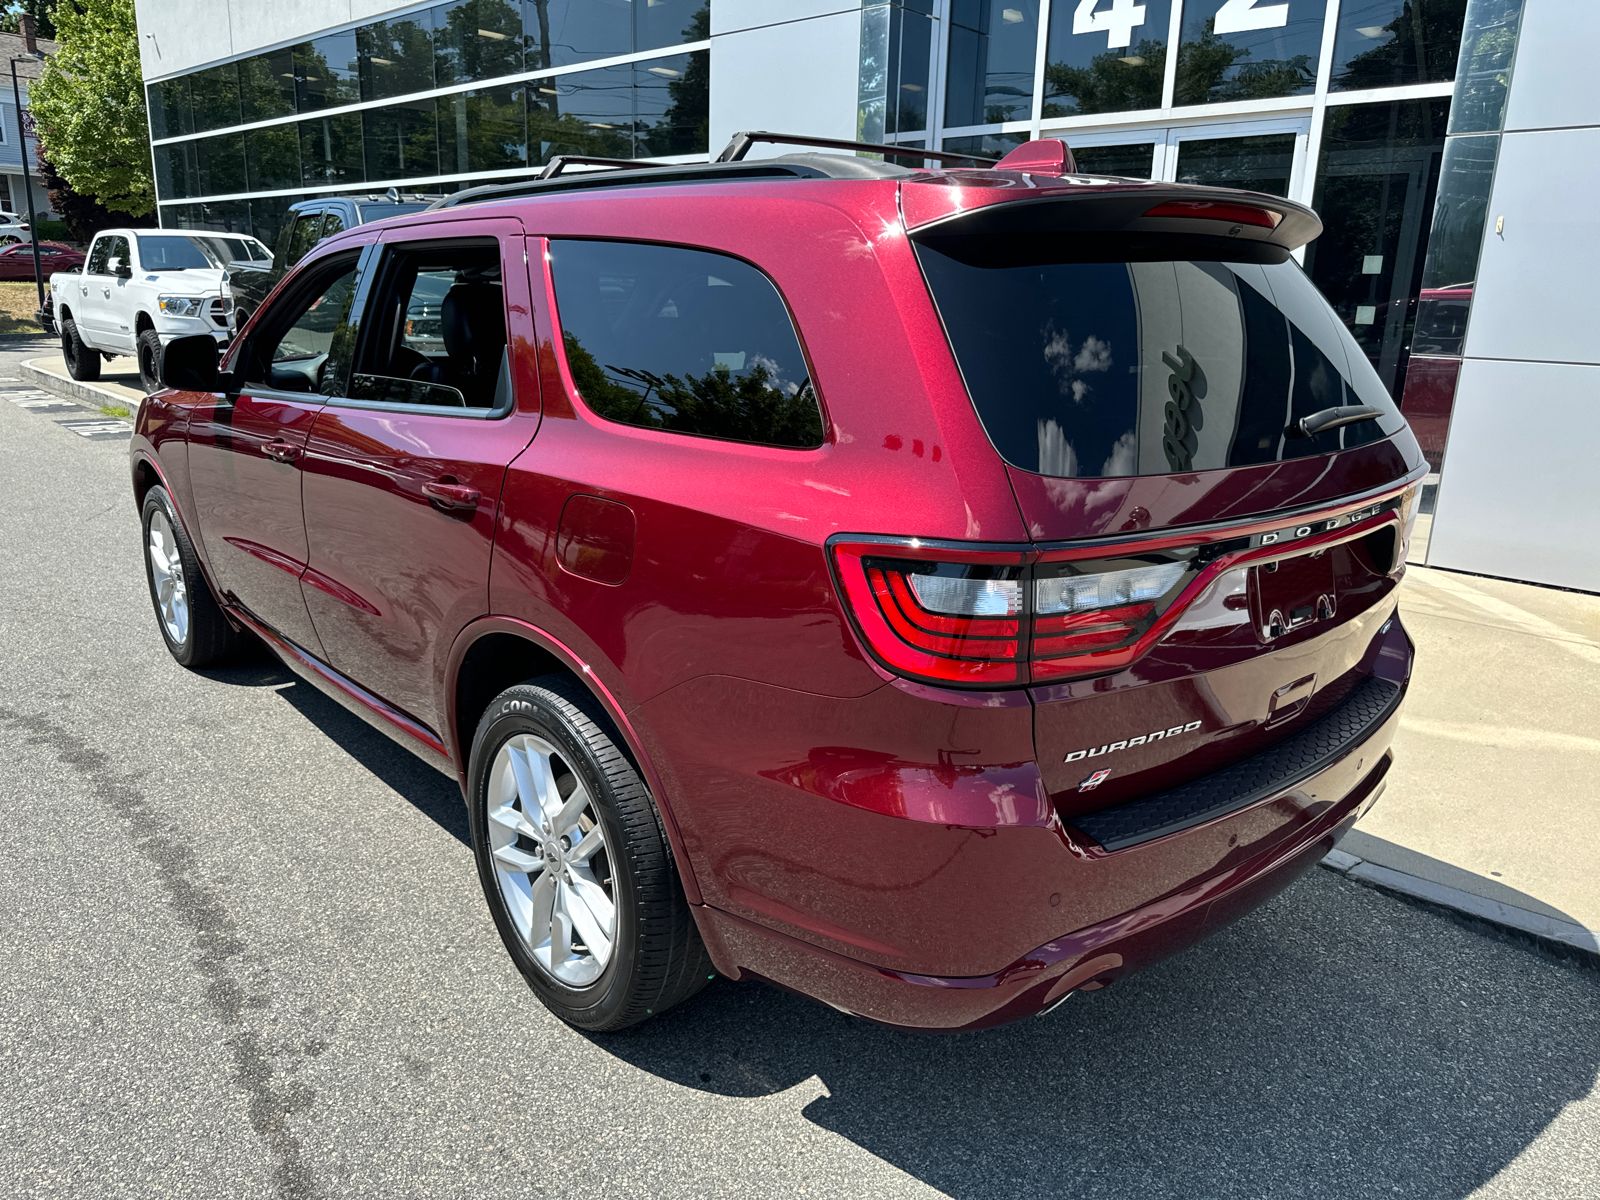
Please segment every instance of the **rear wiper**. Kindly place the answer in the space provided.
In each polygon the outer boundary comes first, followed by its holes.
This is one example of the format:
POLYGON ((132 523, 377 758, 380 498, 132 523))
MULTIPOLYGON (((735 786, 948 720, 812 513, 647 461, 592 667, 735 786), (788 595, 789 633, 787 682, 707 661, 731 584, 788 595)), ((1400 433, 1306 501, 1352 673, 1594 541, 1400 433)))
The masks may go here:
POLYGON ((1292 438, 1312 437, 1322 432, 1357 422, 1382 416, 1384 411, 1375 406, 1335 406, 1316 412, 1290 424, 1285 430, 1285 436, 1292 438))

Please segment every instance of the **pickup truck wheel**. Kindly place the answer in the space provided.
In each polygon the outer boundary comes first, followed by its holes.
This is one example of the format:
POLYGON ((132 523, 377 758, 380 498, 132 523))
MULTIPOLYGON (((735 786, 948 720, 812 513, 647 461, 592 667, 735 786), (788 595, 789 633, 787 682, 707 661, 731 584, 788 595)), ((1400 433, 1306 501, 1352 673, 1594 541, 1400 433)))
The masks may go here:
POLYGON ((232 627, 212 594, 166 490, 158 485, 148 491, 141 511, 147 580, 162 637, 173 658, 181 665, 193 669, 224 662, 236 653, 246 636, 232 627))
POLYGON ((147 394, 160 390, 162 385, 159 378, 162 346, 159 334, 154 329, 146 329, 138 335, 136 350, 141 383, 147 394))
POLYGON ((82 342, 74 319, 66 317, 60 323, 64 359, 70 375, 76 380, 90 382, 97 380, 101 372, 101 358, 99 352, 91 349, 82 342))
POLYGON ((551 674, 511 688, 496 697, 479 724, 467 765, 472 843, 483 889, 504 944, 533 990, 557 1017, 585 1031, 609 1031, 635 1024, 695 994, 715 973, 692 918, 656 806, 603 710, 581 684, 569 676, 551 674))

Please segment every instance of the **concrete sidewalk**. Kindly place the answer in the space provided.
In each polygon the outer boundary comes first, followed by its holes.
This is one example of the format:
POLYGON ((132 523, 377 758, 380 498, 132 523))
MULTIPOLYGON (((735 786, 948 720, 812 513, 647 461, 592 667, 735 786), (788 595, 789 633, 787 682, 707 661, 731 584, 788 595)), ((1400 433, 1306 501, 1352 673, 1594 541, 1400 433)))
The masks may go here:
POLYGON ((133 356, 119 356, 102 363, 101 378, 93 383, 84 383, 72 379, 59 352, 25 361, 18 369, 22 379, 46 391, 98 407, 121 405, 127 409, 130 416, 136 412, 145 395, 139 375, 137 361, 133 356))
POLYGON ((1529 934, 1595 951, 1600 923, 1600 642, 1600 597, 1411 565, 1401 593, 1400 613, 1417 646, 1417 665, 1394 747, 1395 757, 1386 792, 1328 864, 1371 882, 1521 929, 1529 934))

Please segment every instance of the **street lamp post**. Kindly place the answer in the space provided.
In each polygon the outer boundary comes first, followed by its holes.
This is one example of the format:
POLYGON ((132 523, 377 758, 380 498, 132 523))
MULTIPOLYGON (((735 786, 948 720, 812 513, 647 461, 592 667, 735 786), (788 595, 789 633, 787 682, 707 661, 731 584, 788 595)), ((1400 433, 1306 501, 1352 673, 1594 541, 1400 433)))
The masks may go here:
POLYGON ((45 56, 41 51, 34 51, 28 55, 12 57, 10 61, 17 121, 19 158, 22 166, 24 191, 28 202, 29 230, 38 299, 38 309, 42 314, 44 307, 44 288, 37 236, 37 224, 31 186, 31 175, 27 158, 26 138, 17 72, 17 63, 42 60, 45 56))

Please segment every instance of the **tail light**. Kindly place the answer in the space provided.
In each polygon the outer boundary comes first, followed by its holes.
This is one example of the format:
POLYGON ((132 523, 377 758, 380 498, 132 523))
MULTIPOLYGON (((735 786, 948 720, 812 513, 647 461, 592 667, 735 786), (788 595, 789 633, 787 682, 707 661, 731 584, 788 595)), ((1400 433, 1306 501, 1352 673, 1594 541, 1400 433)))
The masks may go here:
POLYGON ((947 686, 997 689, 1105 673, 1129 665, 1176 625, 1197 628, 1238 624, 1248 619, 1244 602, 1245 566, 1392 529, 1397 541, 1414 508, 1414 489, 1359 508, 1300 518, 1298 524, 1262 523, 1202 534, 1159 535, 1107 550, 1080 547, 980 546, 899 538, 838 536, 829 541, 841 595, 863 641, 880 664, 897 675, 947 686))
POLYGON ((1281 214, 1254 206, 1235 203, 1211 201, 1168 201, 1155 206, 1145 212, 1144 216, 1150 218, 1176 218, 1209 220, 1274 229, 1283 219, 1281 214))

